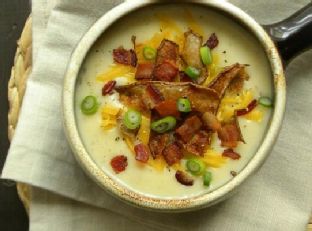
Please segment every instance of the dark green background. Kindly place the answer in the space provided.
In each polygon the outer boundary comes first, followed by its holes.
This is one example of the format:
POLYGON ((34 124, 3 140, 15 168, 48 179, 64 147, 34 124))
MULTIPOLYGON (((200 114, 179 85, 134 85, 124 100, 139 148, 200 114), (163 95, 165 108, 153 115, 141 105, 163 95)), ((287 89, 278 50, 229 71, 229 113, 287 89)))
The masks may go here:
MULTIPOLYGON (((8 110, 7 89, 8 81, 10 76, 11 68, 13 64, 17 41, 20 36, 22 30, 25 22, 30 12, 30 4, 28 0, 0 0, 0 169, 1 171, 7 154, 9 143, 7 136, 7 116, 8 110)), ((16 191, 16 187, 14 183, 0 180, 0 230, 4 231, 8 230, 12 231, 19 230, 28 230, 28 219, 22 204, 19 200, 16 191)))

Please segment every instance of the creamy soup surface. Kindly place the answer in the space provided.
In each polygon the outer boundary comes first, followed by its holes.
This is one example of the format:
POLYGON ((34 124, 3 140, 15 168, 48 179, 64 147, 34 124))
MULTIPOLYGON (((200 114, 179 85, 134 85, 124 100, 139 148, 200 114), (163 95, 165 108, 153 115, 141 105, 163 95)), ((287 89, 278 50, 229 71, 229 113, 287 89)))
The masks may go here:
MULTIPOLYGON (((201 177, 195 177, 194 185, 189 187, 180 184, 175 178, 175 169, 165 167, 161 172, 145 164, 142 164, 135 160, 134 156, 123 139, 117 127, 105 131, 101 126, 101 110, 92 116, 84 115, 80 109, 80 104, 86 95, 95 95, 101 104, 99 109, 106 105, 112 105, 118 107, 124 106, 119 102, 119 96, 116 92, 111 95, 103 97, 101 91, 104 83, 97 82, 96 77, 107 70, 113 63, 112 50, 121 46, 121 45, 128 49, 132 48, 131 36, 135 35, 138 43, 150 39, 155 33, 161 31, 161 20, 169 18, 175 22, 184 32, 191 28, 196 31, 200 30, 205 42, 211 33, 216 33, 220 43, 213 51, 218 60, 216 64, 220 67, 228 66, 237 62, 251 65, 246 69, 251 78, 245 83, 245 89, 251 89, 254 99, 263 96, 273 97, 272 92, 271 71, 263 49, 253 37, 241 27, 225 16, 201 7, 178 4, 179 6, 170 5, 149 7, 148 9, 142 9, 123 18, 106 31, 89 52, 82 66, 76 88, 76 117, 78 129, 86 149, 99 167, 107 174, 131 190, 155 197, 168 198, 179 198, 206 193, 220 187, 233 178, 231 172, 239 173, 254 155, 264 136, 271 116, 271 109, 257 107, 262 114, 261 121, 250 120, 245 117, 239 117, 239 124, 246 144, 240 143, 236 150, 242 157, 238 160, 227 159, 225 163, 219 168, 208 166, 208 170, 212 173, 213 179, 209 187, 204 187, 201 177), (127 156, 128 164, 126 170, 118 174, 114 172, 110 164, 111 158, 121 154, 127 156)), ((221 155, 224 148, 220 148, 220 142, 215 135, 212 144, 213 149, 221 155)), ((128 79, 121 76, 117 79, 117 85, 126 84, 128 79)))

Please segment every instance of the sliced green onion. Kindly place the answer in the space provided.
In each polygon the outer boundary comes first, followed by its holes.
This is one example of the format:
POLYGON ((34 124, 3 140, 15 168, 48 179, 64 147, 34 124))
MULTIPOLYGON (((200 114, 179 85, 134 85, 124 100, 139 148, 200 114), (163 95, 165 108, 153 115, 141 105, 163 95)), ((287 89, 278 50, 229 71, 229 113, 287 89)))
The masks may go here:
POLYGON ((151 127, 152 130, 158 133, 163 133, 168 131, 172 129, 176 126, 176 118, 175 118, 171 116, 167 116, 159 120, 152 122, 151 127))
POLYGON ((199 78, 200 74, 201 74, 200 70, 197 69, 197 68, 190 66, 188 66, 185 70, 184 72, 191 78, 194 80, 197 80, 195 79, 199 78))
POLYGON ((202 61, 205 65, 211 64, 212 62, 212 57, 210 48, 206 46, 200 48, 200 53, 202 61))
POLYGON ((203 174, 204 170, 205 172, 206 166, 206 165, 202 160, 198 159, 189 159, 188 161, 187 159, 186 165, 187 169, 191 174, 195 175, 199 175, 203 174))
POLYGON ((146 46, 148 47, 144 47, 143 50, 143 55, 146 60, 151 60, 155 59, 156 55, 156 50, 154 48, 150 47, 146 46))
POLYGON ((141 123, 142 117, 141 113, 135 110, 131 109, 130 109, 125 113, 123 121, 125 126, 129 129, 133 130, 138 128, 139 127, 141 123))
POLYGON ((268 97, 260 97, 258 101, 260 105, 267 107, 272 107, 273 105, 272 99, 268 97))
POLYGON ((96 97, 94 96, 86 96, 82 101, 80 107, 81 105, 81 111, 84 113, 82 114, 91 115, 97 112, 98 107, 98 103, 96 97))
POLYGON ((212 180, 212 173, 208 171, 206 171, 203 175, 203 185, 208 186, 210 186, 210 184, 212 180))
POLYGON ((184 98, 179 98, 177 102, 177 107, 180 112, 190 112, 191 110, 191 104, 189 100, 190 99, 184 98))

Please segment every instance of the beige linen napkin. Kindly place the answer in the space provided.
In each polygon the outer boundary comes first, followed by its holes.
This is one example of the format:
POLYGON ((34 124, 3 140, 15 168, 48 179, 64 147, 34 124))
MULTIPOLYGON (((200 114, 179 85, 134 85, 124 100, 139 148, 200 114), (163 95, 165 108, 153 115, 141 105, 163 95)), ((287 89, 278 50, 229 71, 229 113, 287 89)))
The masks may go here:
MULTIPOLYGON (((59 0, 51 13, 46 29, 34 41, 39 49, 36 56, 33 72, 29 81, 19 122, 3 172, 2 177, 27 183, 42 189, 34 189, 31 210, 31 230, 149 230, 153 229, 168 230, 304 230, 311 212, 312 202, 312 159, 310 153, 312 146, 310 139, 312 135, 311 113, 312 83, 312 52, 308 52, 295 60, 288 68, 288 106, 284 125, 277 143, 270 157, 261 170, 246 183, 234 197, 214 207, 191 213, 177 214, 167 214, 147 212, 127 205, 106 194, 85 175, 76 163, 66 142, 62 127, 60 105, 63 78, 71 53, 81 37, 94 22, 98 18, 114 5, 117 1, 83 0, 59 0)), ((306 4, 308 0, 298 0, 285 3, 281 0, 273 1, 256 1, 238 0, 233 2, 254 16, 261 22, 268 23, 284 18, 306 4)), ((33 2, 34 21, 42 19, 39 9, 47 12, 43 6, 45 1, 38 0, 33 2)), ((34 38, 40 30, 35 23, 34 38)), ((40 26, 44 27, 44 22, 37 21, 40 26)))

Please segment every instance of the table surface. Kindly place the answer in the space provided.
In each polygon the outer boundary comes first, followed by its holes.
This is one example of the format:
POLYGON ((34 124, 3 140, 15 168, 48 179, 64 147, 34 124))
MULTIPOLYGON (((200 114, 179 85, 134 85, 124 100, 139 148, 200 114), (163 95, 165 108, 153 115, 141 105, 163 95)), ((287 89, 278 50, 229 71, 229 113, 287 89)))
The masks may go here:
MULTIPOLYGON (((16 43, 19 38, 25 22, 30 12, 30 8, 29 1, 25 0, 0 0, 0 169, 1 171, 6 157, 9 144, 7 133, 7 118, 8 110, 7 91, 7 87, 12 65, 13 65, 16 48, 16 43)), ((28 218, 24 208, 17 195, 15 184, 12 182, 0 180, 0 229, 5 231, 6 230, 14 231, 21 230, 28 230, 28 218)))

